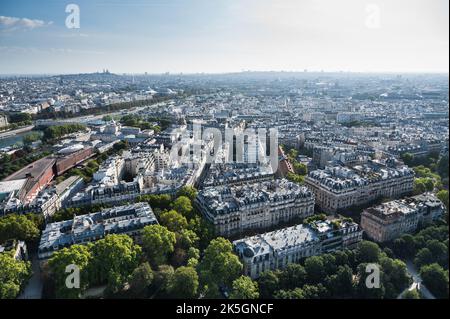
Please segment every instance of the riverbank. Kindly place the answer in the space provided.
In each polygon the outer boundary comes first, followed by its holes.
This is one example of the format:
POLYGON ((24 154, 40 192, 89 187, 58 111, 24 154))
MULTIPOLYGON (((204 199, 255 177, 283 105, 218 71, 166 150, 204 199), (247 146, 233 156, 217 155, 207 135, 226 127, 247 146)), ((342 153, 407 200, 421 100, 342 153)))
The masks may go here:
POLYGON ((5 139, 3 138, 11 137, 18 134, 30 131, 34 128, 34 125, 30 125, 28 126, 27 126, 19 128, 13 130, 3 131, 5 132, 0 132, 0 139, 5 139))

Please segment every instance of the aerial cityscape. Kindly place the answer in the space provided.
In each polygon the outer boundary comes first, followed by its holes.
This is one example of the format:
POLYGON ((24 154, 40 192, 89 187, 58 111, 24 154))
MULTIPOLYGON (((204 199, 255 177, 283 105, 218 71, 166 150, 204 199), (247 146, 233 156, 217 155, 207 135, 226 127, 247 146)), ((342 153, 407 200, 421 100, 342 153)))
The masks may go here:
MULTIPOLYGON (((431 34, 424 46, 411 45, 411 53, 341 57, 354 49, 338 47, 327 55, 320 53, 315 61, 313 51, 323 49, 307 36, 304 59, 294 43, 289 55, 269 48, 253 60, 247 57, 260 50, 262 34, 246 29, 234 39, 222 34, 221 26, 231 32, 234 28, 223 20, 229 15, 235 19, 250 4, 259 14, 247 13, 253 21, 264 21, 275 29, 267 41, 284 49, 286 33, 278 38, 275 25, 298 31, 306 26, 294 23, 289 12, 298 6, 294 1, 192 1, 190 9, 176 0, 169 5, 157 0, 80 2, 76 4, 45 0, 47 11, 39 10, 31 0, 0 4, 0 299, 449 299, 449 84, 448 81, 448 1, 413 1, 405 12, 422 12, 422 35, 431 34), (142 29, 142 37, 166 31, 164 36, 180 43, 169 46, 166 38, 156 37, 148 62, 131 45, 125 53, 128 41, 146 48, 137 37, 125 41, 121 47, 113 40, 131 34, 138 20, 155 9, 162 16, 151 22, 157 30, 142 29), (213 42, 210 49, 192 47, 216 34, 224 48, 252 34, 252 41, 227 55, 213 42), (112 21, 107 22, 98 11, 112 18, 125 8, 137 13, 123 20, 131 22, 115 35, 112 21), (211 31, 198 27, 195 9, 203 8, 211 31), (189 45, 189 37, 180 39, 190 26, 199 37, 189 45), (60 43, 46 56, 43 47, 34 47, 37 36, 49 48, 60 43), (111 30, 101 33, 92 20, 95 11, 99 26, 111 23, 111 30), (172 9, 175 24, 165 25, 163 18, 172 9), (178 46, 186 46, 184 67, 178 46), (78 54, 63 37, 73 38, 78 54), (111 54, 91 53, 95 51, 113 50, 111 54)), ((405 36, 394 46, 388 33, 407 31, 389 20, 403 0, 377 1, 353 7, 362 9, 361 32, 381 32, 373 38, 398 51, 411 40, 405 36), (380 26, 364 25, 364 16, 380 9, 380 26)), ((331 1, 301 2, 313 15, 331 1)), ((211 308, 189 308, 186 303, 180 311, 207 315, 211 308)), ((334 26, 312 28, 327 38, 334 26)), ((399 22, 407 23, 412 16, 399 14, 399 22)), ((360 11, 352 9, 347 14, 355 19, 360 11)))

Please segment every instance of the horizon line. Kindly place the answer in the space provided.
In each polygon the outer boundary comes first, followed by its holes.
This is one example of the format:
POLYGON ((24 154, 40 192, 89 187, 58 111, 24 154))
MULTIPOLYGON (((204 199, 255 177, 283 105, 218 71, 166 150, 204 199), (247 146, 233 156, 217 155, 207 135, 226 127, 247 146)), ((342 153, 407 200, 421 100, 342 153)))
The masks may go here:
POLYGON ((191 72, 174 71, 156 72, 152 73, 148 72, 112 72, 107 69, 103 69, 109 72, 103 72, 102 70, 86 72, 72 72, 30 73, 0 73, 0 76, 47 76, 70 75, 95 74, 108 74, 124 76, 125 75, 152 76, 159 75, 175 75, 179 76, 186 75, 228 75, 233 74, 256 73, 288 73, 311 74, 363 74, 396 75, 394 74, 401 75, 403 74, 408 75, 448 75, 450 70, 444 71, 394 71, 396 70, 388 71, 356 71, 332 70, 328 71, 324 70, 307 70, 309 69, 301 70, 247 70, 235 71, 213 72, 203 72, 205 71, 191 72))

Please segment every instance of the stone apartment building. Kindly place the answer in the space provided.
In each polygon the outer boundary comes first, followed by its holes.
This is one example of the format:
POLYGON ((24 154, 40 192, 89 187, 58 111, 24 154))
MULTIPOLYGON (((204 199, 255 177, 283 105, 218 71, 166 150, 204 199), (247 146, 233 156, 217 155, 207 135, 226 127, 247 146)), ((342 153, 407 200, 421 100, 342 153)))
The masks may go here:
POLYGON ((361 217, 361 226, 369 238, 377 242, 383 242, 390 241, 405 233, 410 233, 415 231, 420 223, 429 223, 440 218, 445 211, 445 208, 441 201, 433 194, 429 193, 419 195, 400 200, 396 200, 384 203, 383 204, 368 208, 363 211, 361 217))
POLYGON ((50 258, 54 252, 66 247, 76 244, 86 244, 103 238, 109 234, 126 234, 132 237, 135 241, 139 242, 140 238, 141 229, 148 225, 157 224, 157 220, 150 206, 146 203, 136 203, 131 205, 119 206, 102 210, 102 211, 90 214, 75 216, 73 219, 60 222, 51 223, 47 224, 45 229, 42 234, 40 241, 38 252, 39 259, 44 260, 50 258))
POLYGON ((330 214, 335 213, 341 209, 362 205, 383 197, 390 198, 397 198, 412 192, 413 188, 414 174, 413 170, 406 166, 395 166, 373 161, 369 161, 368 163, 354 166, 350 168, 342 166, 331 166, 321 170, 312 171, 305 179, 305 184, 314 192, 317 206, 323 211, 330 214))
POLYGON ((281 222, 286 222, 298 218, 304 218, 313 215, 314 211, 314 194, 307 188, 283 179, 277 180, 260 182, 241 185, 208 187, 200 191, 196 199, 196 205, 206 218, 213 223, 217 234, 223 236, 231 236, 252 229, 262 229, 277 225, 281 222))
POLYGON ((262 234, 237 240, 233 242, 234 249, 242 261, 244 266, 244 274, 254 279, 259 277, 261 273, 268 270, 283 269, 290 263, 298 263, 304 258, 344 249, 353 249, 362 239, 362 232, 357 223, 341 219, 337 219, 332 221, 328 220, 322 221, 316 221, 309 224, 301 224, 262 234))

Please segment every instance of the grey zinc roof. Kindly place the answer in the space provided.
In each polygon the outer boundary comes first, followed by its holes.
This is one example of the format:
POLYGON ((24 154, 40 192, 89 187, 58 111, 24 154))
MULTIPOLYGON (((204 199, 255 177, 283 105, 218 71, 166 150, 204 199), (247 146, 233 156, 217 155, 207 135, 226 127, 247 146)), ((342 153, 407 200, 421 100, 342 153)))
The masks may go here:
POLYGON ((99 212, 85 215, 76 216, 70 220, 48 224, 42 234, 39 247, 39 250, 52 249, 57 249, 77 243, 81 243, 101 238, 110 233, 121 233, 144 227, 145 225, 157 223, 156 218, 150 206, 146 203, 137 203, 132 205, 120 206, 103 210, 99 212))
POLYGON ((254 204, 267 202, 274 203, 283 200, 298 198, 306 198, 314 196, 311 191, 307 188, 283 179, 256 183, 252 183, 236 186, 222 186, 208 187, 199 192, 199 199, 208 209, 212 213, 217 214, 228 213, 237 210, 242 207, 254 204))

